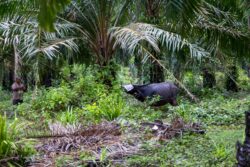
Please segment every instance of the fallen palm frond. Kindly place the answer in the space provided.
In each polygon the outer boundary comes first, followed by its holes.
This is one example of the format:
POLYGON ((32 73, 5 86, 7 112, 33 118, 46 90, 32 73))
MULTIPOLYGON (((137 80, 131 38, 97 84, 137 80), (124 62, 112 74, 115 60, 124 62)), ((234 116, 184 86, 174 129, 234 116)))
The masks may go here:
POLYGON ((54 159, 58 158, 58 155, 69 155, 75 158, 73 162, 69 162, 69 166, 84 165, 93 163, 96 164, 102 163, 106 160, 113 161, 114 159, 114 163, 120 163, 123 158, 131 155, 138 154, 140 150, 139 145, 134 142, 132 143, 125 141, 127 137, 123 138, 122 133, 120 127, 117 123, 111 122, 104 122, 100 124, 96 125, 91 125, 85 128, 80 126, 70 125, 63 126, 62 124, 57 122, 49 125, 49 127, 52 135, 43 137, 39 136, 41 143, 35 148, 43 155, 32 160, 30 166, 38 166, 42 164, 47 164, 47 166, 54 166, 54 159), (83 160, 79 158, 82 152, 89 152, 92 156, 88 160, 83 160), (119 161, 115 161, 118 159, 119 161))
POLYGON ((105 122, 103 123, 98 125, 94 125, 84 128, 80 129, 78 125, 78 128, 67 125, 68 126, 64 126, 58 123, 50 125, 50 128, 52 135, 48 140, 44 139, 43 138, 44 142, 40 145, 36 147, 39 151, 50 152, 68 152, 72 150, 74 150, 98 146, 116 142, 117 141, 119 141, 119 137, 121 134, 120 128, 118 124, 105 122))
POLYGON ((52 135, 51 136, 51 137, 55 137, 64 136, 68 134, 73 134, 80 130, 83 127, 80 125, 74 125, 68 124, 65 126, 61 123, 59 122, 55 122, 57 123, 53 123, 49 124, 49 128, 50 130, 52 135))
MULTIPOLYGON (((68 166, 95 165, 99 166, 103 165, 105 166, 107 162, 120 165, 126 163, 124 160, 128 157, 135 155, 142 154, 143 152, 141 145, 144 139, 142 131, 139 132, 132 127, 128 126, 127 133, 123 135, 120 125, 115 122, 103 122, 97 125, 90 125, 86 127, 83 127, 79 125, 64 125, 58 122, 49 125, 51 135, 49 136, 39 137, 41 142, 36 147, 37 151, 41 153, 40 157, 36 155, 35 159, 31 160, 30 166, 38 166, 46 164, 46 166, 55 166, 55 161, 61 158, 64 164, 68 166), (63 156, 70 157, 70 158, 64 160, 63 156), (86 158, 81 158, 83 153, 86 158)), ((202 134, 205 132, 201 128, 200 124, 193 123, 185 124, 181 118, 177 118, 172 121, 172 124, 165 124, 161 121, 156 121, 152 123, 142 123, 142 128, 151 127, 154 136, 159 140, 168 140, 178 136, 187 131, 202 134)))
POLYGON ((156 121, 152 123, 147 123, 149 122, 142 123, 143 128, 147 126, 151 128, 152 132, 154 135, 158 140, 168 140, 181 135, 185 132, 191 132, 196 133, 203 134, 206 132, 200 128, 202 128, 200 124, 196 123, 192 123, 186 124, 185 123, 182 118, 178 118, 177 116, 172 122, 172 124, 165 124, 161 121, 157 120, 156 121))

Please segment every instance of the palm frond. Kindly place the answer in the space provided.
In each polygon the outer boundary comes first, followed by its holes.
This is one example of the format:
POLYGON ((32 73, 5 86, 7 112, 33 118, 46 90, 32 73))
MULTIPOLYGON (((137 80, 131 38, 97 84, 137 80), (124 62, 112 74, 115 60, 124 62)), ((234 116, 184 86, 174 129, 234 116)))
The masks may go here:
POLYGON ((144 57, 144 61, 147 61, 147 59, 151 58, 151 59, 164 69, 164 71, 166 71, 169 76, 170 76, 171 80, 175 81, 187 94, 190 98, 190 99, 195 101, 197 102, 198 100, 188 89, 181 81, 179 81, 169 69, 167 69, 161 61, 162 60, 157 59, 149 50, 142 45, 138 45, 137 49, 136 50, 137 53, 135 54, 143 55, 144 57))
POLYGON ((5 45, 9 45, 13 43, 17 44, 17 48, 22 56, 31 58, 38 54, 39 52, 51 59, 51 58, 56 56, 60 52, 63 46, 67 50, 73 51, 77 51, 78 47, 74 41, 79 38, 75 37, 71 37, 78 31, 81 31, 78 25, 64 20, 60 20, 55 23, 55 32, 45 32, 40 29, 37 21, 33 18, 28 18, 16 16, 12 18, 6 18, 6 20, 0 23, 0 30, 2 33, 2 37, 5 45))
MULTIPOLYGON (((221 10, 221 8, 224 9, 224 6, 220 6, 225 3, 228 5, 226 1, 221 1, 217 3, 213 1, 204 1, 201 6, 200 11, 197 16, 195 20, 192 21, 192 28, 189 32, 193 35, 187 35, 194 39, 199 38, 204 48, 214 55, 216 55, 219 50, 223 52, 228 55, 235 57, 244 57, 249 55, 249 44, 250 38, 248 29, 247 24, 243 22, 238 13, 241 13, 236 11, 237 7, 235 6, 232 7, 234 12, 229 11, 231 10, 225 11, 221 10)), ((238 9, 239 11, 242 9, 238 9)))
POLYGON ((189 49, 191 57, 194 57, 199 59, 210 54, 203 49, 195 44, 190 43, 187 39, 182 38, 180 35, 163 30, 156 27, 152 25, 143 23, 133 23, 129 25, 125 27, 119 27, 111 29, 112 36, 115 38, 115 46, 119 45, 122 49, 129 50, 132 52, 139 46, 144 44, 145 43, 149 44, 155 51, 160 52, 159 45, 165 47, 169 50, 174 52, 183 49, 185 46, 189 49))
POLYGON ((17 14, 17 13, 26 14, 27 16, 31 14, 35 15, 38 19, 39 20, 39 24, 43 29, 47 31, 51 31, 54 30, 54 22, 56 21, 56 17, 58 13, 68 5, 71 1, 72 0, 52 0, 54 1, 48 0, 1 0, 0 5, 0 18, 2 18, 8 16, 13 16, 17 14))
POLYGON ((165 0, 167 1, 163 1, 163 6, 168 10, 164 10, 164 12, 168 19, 177 20, 177 21, 180 20, 184 23, 186 24, 190 24, 190 20, 193 20, 197 15, 197 13, 200 13, 202 2, 203 4, 203 0, 165 0))
POLYGON ((7 16, 12 16, 16 14, 18 11, 19 15, 21 12, 22 14, 27 13, 25 14, 35 10, 30 10, 36 8, 38 9, 38 5, 36 0, 1 0, 0 5, 0 18, 3 18, 7 16))
POLYGON ((221 10, 215 6, 212 6, 214 5, 208 3, 204 3, 201 11, 199 16, 197 18, 193 25, 196 27, 206 31, 206 30, 216 32, 219 34, 228 35, 234 37, 242 37, 246 36, 246 27, 244 27, 243 23, 237 19, 235 15, 234 15, 230 12, 226 12, 221 10))
POLYGON ((50 59, 52 59, 57 56, 60 52, 60 50, 62 46, 66 48, 69 52, 78 52, 78 45, 73 41, 77 39, 75 38, 69 38, 65 39, 53 39, 52 41, 48 41, 45 43, 39 48, 34 47, 32 48, 27 49, 24 55, 29 55, 29 58, 33 58, 31 57, 38 55, 38 53, 41 53, 50 59))

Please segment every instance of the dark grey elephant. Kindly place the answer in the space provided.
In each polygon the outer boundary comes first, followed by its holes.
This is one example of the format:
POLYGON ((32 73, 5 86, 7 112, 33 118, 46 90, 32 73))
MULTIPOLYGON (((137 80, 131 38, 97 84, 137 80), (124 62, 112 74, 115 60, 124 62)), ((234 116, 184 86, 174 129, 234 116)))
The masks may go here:
POLYGON ((142 102, 143 102, 148 98, 152 98, 155 96, 160 96, 160 100, 153 103, 153 106, 161 106, 166 104, 169 103, 173 106, 177 106, 177 100, 176 100, 178 92, 178 88, 173 83, 169 82, 164 82, 160 83, 156 83, 143 85, 133 85, 131 84, 127 85, 123 85, 124 90, 125 88, 126 93, 133 95, 135 98, 142 102))

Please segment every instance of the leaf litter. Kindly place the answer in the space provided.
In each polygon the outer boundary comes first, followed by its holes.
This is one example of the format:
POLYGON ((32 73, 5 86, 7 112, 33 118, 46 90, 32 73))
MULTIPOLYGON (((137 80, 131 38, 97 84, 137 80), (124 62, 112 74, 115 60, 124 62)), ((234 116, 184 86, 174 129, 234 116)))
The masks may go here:
POLYGON ((185 132, 192 132, 202 134, 206 133, 202 128, 200 123, 193 123, 185 124, 181 118, 175 118, 170 125, 159 120, 155 120, 154 122, 147 122, 141 123, 139 131, 136 131, 133 126, 127 125, 127 133, 123 133, 122 127, 116 122, 108 122, 106 121, 96 125, 92 125, 85 127, 78 125, 64 125, 58 122, 49 124, 49 128, 51 132, 50 136, 39 137, 40 143, 36 147, 37 152, 38 150, 39 155, 30 160, 29 166, 36 167, 51 166, 55 166, 56 158, 63 155, 71 155, 74 159, 69 166, 86 165, 104 163, 105 159, 111 162, 120 164, 124 162, 123 158, 138 154, 144 154, 141 145, 145 139, 142 132, 146 132, 147 128, 151 129, 151 133, 155 139, 165 141, 181 135, 185 132), (93 159, 85 160, 81 160, 80 157, 81 152, 87 152, 91 153, 93 159), (105 151, 105 156, 103 159, 104 153, 105 151))

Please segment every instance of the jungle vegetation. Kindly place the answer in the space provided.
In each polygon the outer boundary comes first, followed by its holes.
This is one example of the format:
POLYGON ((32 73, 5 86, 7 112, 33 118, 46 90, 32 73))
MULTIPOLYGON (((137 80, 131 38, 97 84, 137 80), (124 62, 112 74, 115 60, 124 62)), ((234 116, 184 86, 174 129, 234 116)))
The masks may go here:
POLYGON ((210 166, 233 166, 236 162, 235 142, 244 140, 244 112, 249 110, 250 98, 250 0, 244 0, 1 0, 0 6, 0 166, 34 166, 38 165, 57 166, 210 166), (122 85, 129 84, 161 83, 159 82, 171 81, 179 87, 178 106, 174 107, 167 104, 161 107, 151 107, 152 99, 142 103, 124 92, 122 85), (21 104, 13 106, 11 100, 12 92, 11 87, 16 77, 20 77, 27 88, 21 104))

